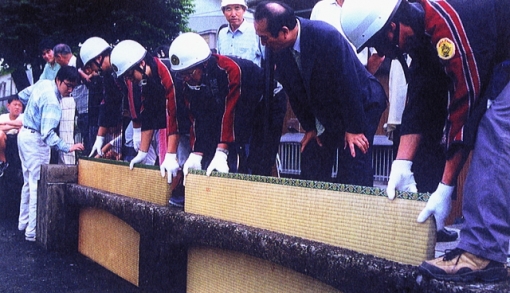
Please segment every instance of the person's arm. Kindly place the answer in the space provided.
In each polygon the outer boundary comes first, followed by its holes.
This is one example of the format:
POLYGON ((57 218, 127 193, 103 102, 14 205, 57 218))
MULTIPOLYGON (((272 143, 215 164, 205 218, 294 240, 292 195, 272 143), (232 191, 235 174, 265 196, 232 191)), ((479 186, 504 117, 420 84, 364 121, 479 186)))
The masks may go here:
POLYGON ((6 132, 10 130, 15 129, 19 130, 22 126, 22 121, 20 120, 12 120, 10 121, 1 122, 0 125, 0 130, 6 132))
POLYGON ((314 140, 316 141, 318 145, 322 147, 322 144, 318 136, 317 137, 317 132, 316 130, 312 130, 310 131, 306 131, 301 141, 300 142, 301 145, 300 152, 303 153, 306 147, 310 141, 314 140))
POLYGON ((82 79, 87 82, 90 82, 90 78, 95 75, 97 75, 96 71, 90 74, 86 74, 85 72, 83 72, 81 68, 78 68, 78 71, 82 79))
POLYGON ((469 152, 464 148, 459 148, 452 156, 451 158, 446 161, 444 170, 441 182, 442 183, 449 186, 456 186, 458 176, 463 167, 465 162, 467 159, 469 152))
POLYGON ((375 51, 375 53, 370 50, 368 50, 369 57, 368 58, 366 68, 372 75, 376 75, 375 74, 378 70, 384 61, 385 60, 385 56, 379 56, 375 51))
POLYGON ((177 134, 170 134, 172 135, 168 135, 167 142, 167 153, 177 153, 177 150, 179 142, 179 135, 177 134))
POLYGON ((105 136, 108 132, 108 130, 106 127, 100 126, 97 133, 96 139, 93 145, 90 153, 89 156, 90 157, 94 155, 94 153, 97 153, 97 156, 95 157, 99 157, 103 156, 104 152, 102 150, 105 136))
POLYGON ((96 158, 100 158, 105 154, 112 149, 113 145, 112 146, 112 142, 110 142, 106 144, 102 147, 101 152, 101 154, 99 154, 99 153, 94 156, 96 158))
POLYGON ((227 160, 229 152, 228 149, 228 145, 225 143, 219 143, 217 146, 215 154, 208 167, 207 166, 206 175, 209 176, 211 175, 212 171, 217 170, 218 172, 227 173, 229 172, 229 168, 227 160))
POLYGON ((219 139, 219 143, 229 143, 234 141, 234 126, 235 108, 237 103, 241 96, 242 91, 241 88, 241 71, 240 67, 229 58, 219 56, 218 61, 218 65, 223 69, 225 73, 228 77, 228 90, 227 96, 223 97, 225 104, 225 110, 222 116, 221 127, 221 136, 219 139))
POLYGON ((224 143, 219 143, 217 146, 217 148, 223 149, 224 150, 228 150, 228 144, 224 143))
POLYGON ((167 153, 171 153, 175 154, 177 151, 179 140, 179 136, 177 108, 177 95, 173 80, 169 72, 166 67, 162 62, 158 62, 158 72, 160 76, 162 85, 165 89, 166 107, 167 118, 166 122, 167 140, 167 153))
POLYGON ((68 153, 78 150, 83 150, 84 148, 83 143, 77 143, 70 146, 63 140, 58 136, 55 130, 60 122, 61 111, 59 104, 51 103, 46 101, 46 106, 42 107, 41 124, 41 135, 44 142, 48 145, 52 147, 56 147, 60 151, 68 153))
POLYGON ((150 145, 154 132, 154 130, 150 129, 149 130, 145 130, 141 131, 141 141, 139 150, 144 152, 148 152, 150 145))
POLYGON ((54 93, 48 94, 47 93, 40 97, 40 102, 42 106, 41 109, 41 120, 40 133, 44 142, 51 147, 56 147, 59 151, 68 152, 70 151, 70 148, 65 141, 61 139, 55 131, 59 125, 61 116, 61 111, 60 106, 55 96, 51 97, 48 95, 54 95, 54 93))
POLYGON ((413 161, 414 158, 417 152, 421 139, 421 135, 417 134, 408 134, 406 135, 402 135, 400 139, 400 142, 396 158, 396 160, 404 160, 413 161))
POLYGON ((416 183, 414 179, 414 175, 411 170, 413 160, 416 154, 421 141, 421 135, 417 134, 407 134, 401 136, 399 146, 396 157, 392 164, 386 191, 389 199, 393 200, 396 194, 396 190, 408 191, 413 192, 417 192, 416 183))

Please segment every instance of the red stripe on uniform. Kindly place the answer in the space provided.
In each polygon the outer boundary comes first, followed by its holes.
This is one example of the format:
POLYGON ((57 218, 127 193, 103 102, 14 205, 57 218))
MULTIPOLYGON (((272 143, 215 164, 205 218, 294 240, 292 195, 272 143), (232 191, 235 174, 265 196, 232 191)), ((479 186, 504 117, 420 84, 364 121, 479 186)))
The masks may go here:
POLYGON ((470 109, 479 96, 481 87, 479 74, 474 54, 465 31, 461 20, 456 11, 445 1, 423 1, 425 12, 425 16, 426 32, 431 36, 431 40, 434 45, 443 38, 447 38, 454 42, 455 46, 455 54, 453 58, 448 60, 443 60, 446 72, 451 78, 453 82, 453 95, 450 96, 448 104, 448 119, 450 122, 450 128, 446 130, 447 143, 448 147, 453 141, 463 141, 463 127, 469 115, 470 109))
POLYGON ((236 62, 229 58, 224 56, 216 55, 218 58, 217 64, 220 69, 226 72, 228 81, 228 87, 229 91, 225 98, 225 108, 224 113, 222 119, 220 142, 229 143, 235 140, 234 128, 235 110, 235 106, 240 97, 241 93, 241 76, 242 74, 241 69, 236 62))

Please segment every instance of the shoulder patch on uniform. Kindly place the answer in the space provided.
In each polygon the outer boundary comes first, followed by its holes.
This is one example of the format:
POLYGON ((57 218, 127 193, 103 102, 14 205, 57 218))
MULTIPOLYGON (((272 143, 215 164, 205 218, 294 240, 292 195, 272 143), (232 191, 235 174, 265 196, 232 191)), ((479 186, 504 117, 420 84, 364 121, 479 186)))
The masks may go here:
POLYGON ((443 59, 444 60, 448 60, 454 57, 456 48, 454 42, 448 38, 441 38, 436 45, 437 51, 439 58, 443 59))

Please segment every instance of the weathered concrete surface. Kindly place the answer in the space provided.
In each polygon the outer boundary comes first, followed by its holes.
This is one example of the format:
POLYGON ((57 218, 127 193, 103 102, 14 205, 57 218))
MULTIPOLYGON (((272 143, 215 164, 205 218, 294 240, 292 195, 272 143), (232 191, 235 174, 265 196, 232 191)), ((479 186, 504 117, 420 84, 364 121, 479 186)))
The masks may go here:
POLYGON ((77 251, 78 232, 78 218, 72 215, 77 215, 79 211, 78 206, 66 206, 65 196, 67 193, 67 183, 72 183, 77 182, 77 167, 73 165, 44 165, 42 169, 38 190, 38 198, 37 213, 38 218, 36 231, 38 241, 46 250, 65 251, 77 251))
MULTIPOLYGON (((59 222, 55 224, 38 226, 38 238, 46 249, 67 251, 75 249, 76 244, 61 240, 62 232, 70 239, 77 239, 77 225, 68 223, 76 223, 78 215, 77 210, 83 207, 93 207, 102 209, 122 219, 140 233, 141 240, 140 263, 140 288, 158 291, 166 287, 185 291, 187 246, 203 245, 241 252, 282 265, 320 280, 344 292, 510 292, 510 286, 508 281, 495 284, 459 284, 425 280, 418 276, 416 267, 402 264, 328 245, 282 234, 206 217, 187 213, 174 209, 70 183, 66 184, 48 183, 45 196, 40 195, 41 202, 47 207, 55 210, 37 216, 39 222, 59 222), (51 238, 61 239, 58 243, 51 238), (46 235, 39 238, 39 233, 46 235)), ((54 171, 46 168, 42 173, 54 171)))

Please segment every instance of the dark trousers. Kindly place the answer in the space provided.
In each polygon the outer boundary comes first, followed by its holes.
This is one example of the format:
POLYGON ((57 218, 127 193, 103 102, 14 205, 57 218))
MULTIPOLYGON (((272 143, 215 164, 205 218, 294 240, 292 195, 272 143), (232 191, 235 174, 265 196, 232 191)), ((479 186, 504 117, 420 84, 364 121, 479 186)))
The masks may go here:
POLYGON ((385 107, 381 104, 366 110, 367 124, 367 129, 365 135, 369 142, 370 146, 369 150, 365 155, 356 147, 356 156, 352 158, 349 147, 344 149, 344 133, 339 131, 335 132, 327 130, 319 137, 323 146, 321 148, 314 140, 309 143, 301 155, 301 179, 310 180, 322 181, 364 186, 373 186, 373 176, 372 159, 373 141, 380 119, 381 115, 385 107), (332 168, 335 163, 336 153, 338 148, 338 170, 336 178, 332 178, 332 168))
POLYGON ((83 113, 78 115, 77 122, 77 126, 80 133, 81 134, 82 142, 85 148, 83 152, 82 153, 87 155, 91 152, 92 146, 95 141, 98 129, 97 123, 94 125, 91 124, 89 120, 89 114, 87 113, 83 113))

